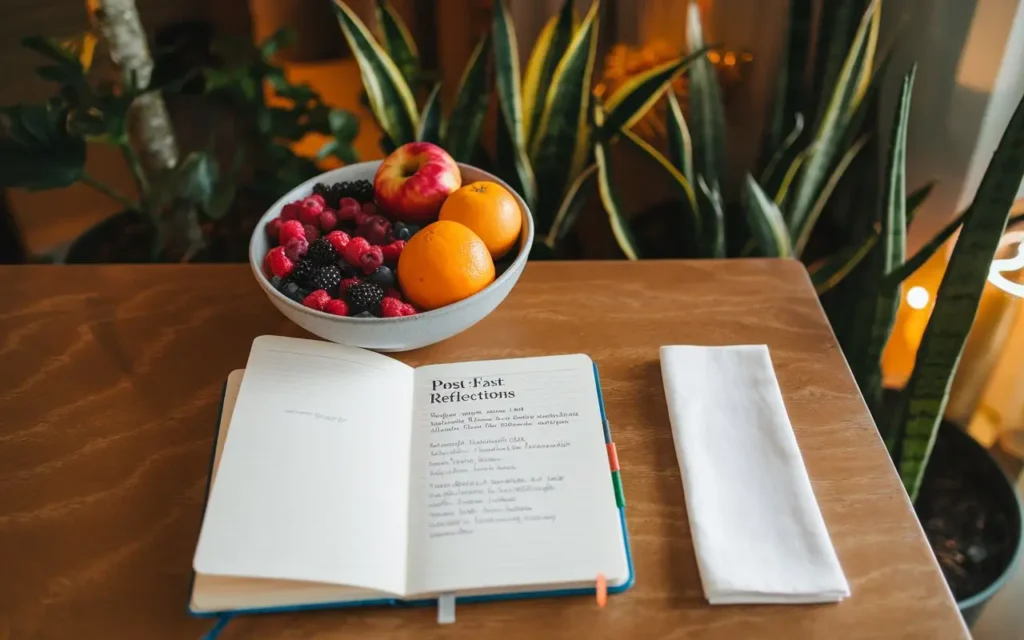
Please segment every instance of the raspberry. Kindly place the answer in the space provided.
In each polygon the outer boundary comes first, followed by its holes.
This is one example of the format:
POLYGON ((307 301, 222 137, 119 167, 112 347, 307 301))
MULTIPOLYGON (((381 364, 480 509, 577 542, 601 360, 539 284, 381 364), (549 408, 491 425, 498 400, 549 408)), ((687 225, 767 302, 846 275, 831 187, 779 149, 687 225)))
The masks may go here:
POLYGON ((404 303, 402 307, 402 316, 408 316, 415 315, 418 313, 416 309, 413 305, 408 303, 404 303))
POLYGON ((337 225, 338 221, 335 212, 325 208, 319 215, 319 224, 324 233, 332 231, 337 225))
POLYGON ((285 220, 280 227, 278 240, 280 245, 286 245, 292 238, 297 237, 305 238, 305 233, 301 222, 297 220, 285 220))
POLYGON ((295 236, 290 239, 284 246, 285 253, 290 260, 299 261, 306 255, 309 245, 309 244, 304 236, 295 236))
POLYGON ((362 212, 358 201, 352 198, 341 198, 337 210, 337 216, 339 220, 356 220, 357 216, 362 212))
POLYGON ((378 245, 385 244, 391 232, 391 222, 382 216, 374 215, 368 215, 357 223, 356 235, 366 238, 371 244, 378 245))
POLYGON ((398 317, 404 316, 403 309, 406 305, 401 301, 393 297, 384 297, 380 304, 381 312, 381 316, 385 318, 398 317))
POLYGON ((328 233, 325 237, 339 255, 343 255, 344 250, 351 238, 343 231, 337 230, 328 233))
POLYGON ((403 302, 402 294, 399 290, 394 288, 390 288, 385 291, 385 298, 393 298, 403 302))
POLYGON ((299 202, 294 202, 283 205, 280 216, 282 220, 288 221, 290 220, 298 220, 298 214, 301 208, 299 202))
POLYGON ((357 237, 352 237, 345 247, 342 253, 342 257, 350 264, 354 266, 361 266, 360 258, 364 253, 370 249, 370 244, 365 238, 357 237))
POLYGON ((267 223, 265 228, 269 241, 275 244, 280 243, 280 230, 284 222, 280 217, 273 219, 267 223))
POLYGON ((361 205, 361 210, 363 214, 368 215, 377 215, 378 212, 375 203, 371 202, 367 202, 361 205))
POLYGON ((301 202, 298 214, 298 219, 305 224, 313 224, 315 225, 319 223, 319 216, 323 209, 322 205, 312 200, 306 199, 301 202))
POLYGON ((315 202, 319 204, 321 208, 325 208, 325 199, 321 194, 315 193, 305 199, 315 202))
POLYGON ((264 262, 268 271, 274 276, 281 278, 285 278, 290 275, 294 267, 294 262, 285 255, 285 249, 279 246, 272 249, 266 254, 264 262))
POLYGON ((396 264, 405 247, 406 242, 403 240, 395 240, 390 243, 381 247, 384 261, 389 264, 396 264))
POLYGON ((383 265, 383 254, 380 246, 371 246, 360 258, 360 265, 358 265, 363 271, 364 274, 371 274, 383 265))
POLYGON ((349 312, 349 306, 344 300, 336 299, 330 299, 325 305, 323 309, 324 312, 340 316, 347 316, 349 312))
POLYGON ((315 225, 311 224, 303 224, 304 235, 308 243, 312 244, 314 242, 321 236, 318 229, 315 225))
POLYGON ((323 310, 325 306, 331 299, 329 294, 326 290, 319 289, 309 294, 302 302, 303 306, 317 310, 323 310))
POLYGON ((342 279, 339 284, 338 289, 339 295, 344 295, 350 287, 361 282, 359 278, 354 277, 350 278, 342 279))

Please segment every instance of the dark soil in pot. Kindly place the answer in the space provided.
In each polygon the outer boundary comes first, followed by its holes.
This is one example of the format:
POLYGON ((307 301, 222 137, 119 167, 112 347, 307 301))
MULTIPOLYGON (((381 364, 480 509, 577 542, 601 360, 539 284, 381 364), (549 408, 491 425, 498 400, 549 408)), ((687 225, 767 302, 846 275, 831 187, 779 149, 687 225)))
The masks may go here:
POLYGON ((949 586, 968 624, 973 623, 984 605, 999 589, 1016 566, 1022 543, 1022 507, 1013 485, 990 455, 983 447, 953 424, 944 422, 941 426, 915 507, 918 516, 949 586))

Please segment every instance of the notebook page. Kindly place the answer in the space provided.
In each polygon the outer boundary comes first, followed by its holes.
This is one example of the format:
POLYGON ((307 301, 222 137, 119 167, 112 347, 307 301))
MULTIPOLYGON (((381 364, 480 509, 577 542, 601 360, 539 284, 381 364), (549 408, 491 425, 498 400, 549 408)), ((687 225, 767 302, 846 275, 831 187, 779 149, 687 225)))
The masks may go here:
POLYGON ((594 581, 601 572, 615 585, 629 576, 619 511, 615 501, 592 361, 584 355, 573 355, 420 367, 416 370, 411 473, 408 589, 411 594, 481 589, 509 589, 523 585, 553 585, 594 581))
POLYGON ((318 341, 266 336, 254 340, 211 492, 194 561, 195 571, 206 574, 328 582, 401 594, 404 590, 407 519, 409 442, 413 370, 402 363, 368 351, 318 341))

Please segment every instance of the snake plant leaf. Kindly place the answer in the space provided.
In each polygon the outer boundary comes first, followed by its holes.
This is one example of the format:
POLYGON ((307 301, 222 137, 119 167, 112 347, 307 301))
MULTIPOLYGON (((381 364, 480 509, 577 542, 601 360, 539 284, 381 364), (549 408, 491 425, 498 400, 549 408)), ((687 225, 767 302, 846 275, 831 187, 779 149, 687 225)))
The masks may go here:
MULTIPOLYGON (((611 229, 614 237, 618 245, 628 260, 636 260, 640 258, 640 253, 638 245, 630 227, 629 222, 613 189, 606 147, 607 142, 598 138, 594 143, 594 153, 597 169, 598 192, 603 206, 608 216, 611 229)), ((604 114, 601 105, 597 103, 594 110, 595 125, 601 127, 604 123, 604 114)))
POLYGON ((767 257, 779 257, 788 258, 793 256, 793 249, 786 225, 781 213, 774 201, 767 196, 761 187, 751 175, 747 174, 744 186, 744 207, 754 238, 763 255, 767 257))
POLYGON ((808 238, 816 220, 811 220, 812 213, 837 159, 848 153, 841 143, 845 138, 848 123, 863 96, 862 89, 865 73, 869 74, 873 64, 874 40, 877 40, 877 23, 879 16, 876 0, 871 4, 862 18, 836 83, 830 100, 824 112, 795 188, 792 205, 787 208, 787 219, 791 236, 796 239, 794 248, 799 256, 805 242, 802 238, 808 238))
POLYGON ((564 0, 561 11, 549 20, 541 32, 528 60, 523 86, 523 104, 524 134, 529 146, 535 138, 535 133, 539 125, 547 96, 555 70, 569 46, 575 30, 573 0, 564 0))
POLYGON ((553 75, 530 155, 538 186, 538 202, 537 223, 540 230, 546 233, 568 186, 582 169, 586 156, 581 150, 589 150, 589 141, 587 116, 591 97, 591 83, 596 54, 599 2, 595 1, 581 24, 553 75))
POLYGON ((796 113, 793 120, 794 124, 792 129, 781 142, 778 149, 772 156, 761 174, 759 184, 764 185, 767 190, 777 192, 783 180, 777 179, 776 174, 788 159, 791 167, 796 154, 796 144, 804 130, 804 116, 800 113, 796 113))
POLYGON ((418 124, 418 115, 414 99, 409 87, 397 66, 374 39, 368 28, 343 0, 333 0, 336 13, 344 36, 359 66, 362 80, 374 115, 391 144, 400 145, 414 141, 418 124))
POLYGON ((801 168, 809 153, 809 149, 804 149, 797 153, 786 172, 783 176, 775 195, 774 200, 779 207, 784 210, 791 186, 794 184, 801 168))
POLYGON ((703 176, 697 175, 697 196, 702 218, 701 235, 704 246, 708 247, 707 256, 713 258, 726 258, 726 243, 724 209, 723 199, 717 184, 708 185, 703 176))
POLYGON ((879 240, 879 233, 871 232, 861 243, 852 246, 828 258, 810 274, 811 279, 817 294, 821 295, 831 290, 856 268, 871 251, 879 240))
POLYGON ((496 81, 502 120, 498 128, 498 162, 501 173, 515 190, 520 193, 531 208, 536 207, 536 181, 526 151, 526 142, 522 101, 518 46, 513 23, 504 0, 498 0, 493 11, 492 33, 496 81))
POLYGON ((695 182, 693 158, 692 139, 680 105, 674 91, 667 92, 668 114, 666 119, 669 157, 672 163, 683 175, 691 185, 695 182))
POLYGON ((628 130, 623 131, 624 138, 660 165, 665 172, 673 179, 674 183, 680 190, 695 219, 693 228, 700 229, 700 224, 698 204, 693 186, 677 167, 672 164, 667 158, 635 132, 628 130))
MULTIPOLYGON (((786 44, 784 48, 776 76, 775 96, 773 102, 772 116, 765 138, 762 157, 767 158, 771 152, 774 157, 787 144, 788 136, 785 130, 807 106, 805 71, 812 42, 812 32, 814 24, 814 12, 811 0, 791 0, 786 44)), ((761 175, 761 184, 771 191, 770 183, 766 179, 767 171, 761 175)))
POLYGON ((471 162, 478 145, 490 98, 488 70, 488 61, 490 46, 490 36, 485 34, 471 55, 460 81, 454 106, 442 134, 445 148, 457 162, 471 162))
POLYGON ((388 0, 377 0, 375 10, 385 49, 401 73, 409 87, 415 89, 419 81, 420 60, 417 45, 400 16, 388 0))
POLYGON ((889 431, 905 433, 897 447, 902 451, 896 467, 912 500, 916 498, 927 462, 934 444, 939 422, 948 399, 950 385, 974 319, 988 276, 991 263, 1002 237, 1010 210, 1024 176, 1024 155, 1020 151, 1024 146, 1024 99, 1011 117, 970 207, 937 293, 934 307, 916 356, 914 369, 893 415, 895 428, 889 431))
MULTIPOLYGON (((828 179, 822 186, 812 207, 808 213, 804 224, 798 227, 798 234, 794 242, 795 255, 800 256, 809 241, 815 225, 828 201, 847 169, 865 145, 869 139, 869 135, 864 135, 846 150, 828 179)), ((813 153, 808 161, 813 163, 813 153)), ((808 163, 804 162, 805 168, 808 163)))
POLYGON ((605 129, 611 136, 621 129, 630 129, 646 114, 666 89, 670 87, 694 61, 705 57, 709 49, 703 47, 690 54, 673 59, 632 77, 620 86, 605 102, 606 116, 605 129))
POLYGON ((441 83, 436 83, 426 100, 421 115, 416 138, 419 141, 429 142, 437 144, 441 143, 441 131, 443 124, 443 117, 441 112, 440 95, 441 83))
POLYGON ((553 249, 565 236, 572 228, 587 198, 590 184, 595 180, 598 168, 596 162, 584 169, 570 187, 556 215, 550 231, 545 240, 545 244, 553 249))
MULTIPOLYGON (((896 266, 904 263, 906 248, 906 190, 905 185, 906 141, 912 90, 916 71, 915 66, 903 79, 897 111, 893 121, 885 179, 884 202, 881 230, 881 243, 877 254, 878 266, 882 274, 888 273, 896 266)), ((881 355, 891 333, 899 306, 901 294, 900 283, 879 287, 870 337, 865 350, 852 356, 862 362, 854 367, 854 373, 862 389, 873 389, 881 387, 881 355)))
MULTIPOLYGON (((725 178, 726 154, 724 109, 720 86, 714 66, 705 53, 692 63, 690 70, 689 101, 689 113, 693 128, 693 142, 696 173, 704 177, 710 186, 720 185, 725 178)), ((690 52, 699 52, 705 47, 698 3, 691 0, 687 17, 687 44, 690 52)))
POLYGON ((917 211, 927 199, 937 182, 932 180, 908 195, 906 201, 906 210, 907 224, 908 230, 911 225, 917 211))

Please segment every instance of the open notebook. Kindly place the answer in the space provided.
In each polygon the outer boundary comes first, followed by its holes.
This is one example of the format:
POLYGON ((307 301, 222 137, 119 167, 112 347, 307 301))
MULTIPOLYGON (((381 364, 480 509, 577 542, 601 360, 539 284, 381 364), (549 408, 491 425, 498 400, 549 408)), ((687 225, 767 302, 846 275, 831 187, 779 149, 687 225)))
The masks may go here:
POLYGON ((586 355, 573 355, 411 367, 380 354, 325 342, 266 336, 255 339, 245 371, 234 371, 227 380, 211 473, 210 491, 193 565, 195 573, 189 609, 196 615, 322 607, 389 604, 432 599, 448 592, 463 600, 593 593, 597 574, 604 574, 612 594, 629 588, 633 576, 617 461, 604 416, 595 366, 586 355))

